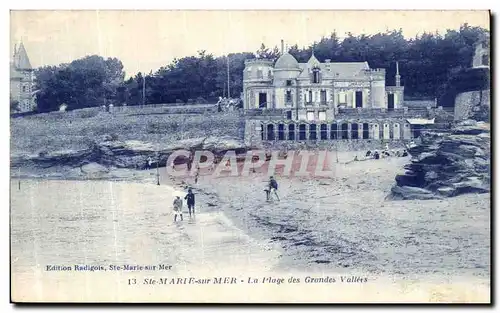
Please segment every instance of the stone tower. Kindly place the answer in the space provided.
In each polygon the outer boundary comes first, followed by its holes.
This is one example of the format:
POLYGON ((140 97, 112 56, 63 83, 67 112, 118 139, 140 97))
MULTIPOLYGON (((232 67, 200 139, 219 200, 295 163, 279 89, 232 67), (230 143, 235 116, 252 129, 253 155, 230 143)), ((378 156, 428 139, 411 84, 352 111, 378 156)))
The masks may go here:
POLYGON ((33 111, 36 107, 34 95, 34 80, 33 69, 30 62, 25 48, 22 42, 14 47, 14 52, 12 61, 10 63, 10 95, 11 101, 17 101, 18 105, 18 111, 23 112, 33 111))

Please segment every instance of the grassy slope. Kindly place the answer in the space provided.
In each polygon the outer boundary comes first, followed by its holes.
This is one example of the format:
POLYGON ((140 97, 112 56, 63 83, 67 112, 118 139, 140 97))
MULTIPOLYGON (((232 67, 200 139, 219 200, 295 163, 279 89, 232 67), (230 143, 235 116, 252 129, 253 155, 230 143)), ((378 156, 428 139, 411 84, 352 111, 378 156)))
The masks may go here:
POLYGON ((62 113, 58 112, 41 114, 11 119, 11 153, 25 153, 34 154, 43 151, 55 151, 86 148, 94 140, 98 140, 104 135, 111 135, 119 140, 138 140, 155 143, 164 142, 170 143, 176 140, 208 136, 227 136, 240 137, 238 130, 241 120, 237 113, 173 114, 165 114, 166 108, 152 108, 128 107, 124 109, 119 107, 112 114, 104 112, 97 108, 85 109, 62 113))

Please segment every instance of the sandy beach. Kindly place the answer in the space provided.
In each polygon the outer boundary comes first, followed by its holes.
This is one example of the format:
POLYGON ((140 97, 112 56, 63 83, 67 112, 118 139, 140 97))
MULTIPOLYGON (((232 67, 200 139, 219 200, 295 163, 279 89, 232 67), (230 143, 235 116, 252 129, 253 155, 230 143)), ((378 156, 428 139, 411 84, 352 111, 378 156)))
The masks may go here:
POLYGON ((385 199, 397 173, 402 171, 407 158, 391 158, 337 165, 334 179, 314 179, 278 176, 280 201, 266 202, 263 190, 267 177, 257 172, 245 178, 200 176, 198 183, 162 176, 160 186, 150 183, 96 181, 22 180, 20 189, 16 178, 11 181, 11 225, 13 298, 50 301, 199 301, 326 301, 350 302, 363 301, 395 301, 394 292, 401 301, 489 301, 490 263, 489 194, 471 194, 444 200, 410 201, 390 201, 385 199), (326 275, 365 276, 372 282, 361 286, 338 284, 334 287, 323 284, 309 285, 307 298, 300 291, 301 284, 277 287, 272 284, 264 284, 256 288, 246 284, 236 286, 210 285, 210 289, 179 284, 174 288, 185 292, 166 294, 157 288, 131 288, 127 282, 138 277, 236 276, 241 282, 249 277, 304 275, 322 277, 326 275), (184 221, 174 223, 171 206, 175 195, 184 195, 183 185, 192 186, 197 196, 196 216, 190 219, 185 206, 184 221), (108 266, 118 264, 165 264, 173 267, 168 271, 134 272, 110 271, 108 266), (86 264, 106 267, 105 271, 60 272, 48 271, 46 265, 86 264), (217 290, 232 294, 231 298, 218 296, 217 290))

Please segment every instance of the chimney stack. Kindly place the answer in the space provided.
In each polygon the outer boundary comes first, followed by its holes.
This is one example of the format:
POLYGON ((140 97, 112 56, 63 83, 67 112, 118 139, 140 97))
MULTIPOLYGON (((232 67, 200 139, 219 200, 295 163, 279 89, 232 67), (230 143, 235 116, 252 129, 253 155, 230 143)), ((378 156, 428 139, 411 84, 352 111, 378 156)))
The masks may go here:
POLYGON ((283 56, 284 52, 284 41, 282 38, 281 43, 281 53, 283 56))
POLYGON ((399 74, 399 64, 397 60, 396 62, 396 70, 395 81, 395 85, 398 87, 400 87, 401 84, 400 79, 401 78, 399 74))

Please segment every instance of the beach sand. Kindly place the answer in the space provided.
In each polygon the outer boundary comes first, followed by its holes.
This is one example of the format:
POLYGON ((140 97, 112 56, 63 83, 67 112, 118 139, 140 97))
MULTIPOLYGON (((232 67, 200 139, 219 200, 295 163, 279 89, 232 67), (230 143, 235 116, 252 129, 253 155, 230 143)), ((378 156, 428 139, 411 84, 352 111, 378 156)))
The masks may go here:
POLYGON ((12 180, 11 195, 12 298, 17 301, 220 302, 487 302, 490 298, 490 210, 489 194, 471 194, 443 200, 411 201, 385 201, 396 174, 401 172, 408 158, 393 158, 341 164, 335 167, 335 177, 319 179, 278 176, 280 201, 266 202, 263 190, 268 173, 255 173, 246 178, 201 176, 197 185, 190 178, 174 179, 162 175, 160 187, 153 184, 97 181, 22 180, 20 191, 16 180, 12 180), (172 202, 175 195, 185 193, 179 184, 193 186, 197 196, 196 217, 190 219, 186 213, 182 222, 173 223, 172 202), (150 286, 144 281, 162 278, 197 278, 234 277, 238 280, 236 284, 213 284, 150 286), (109 265, 171 265, 171 270, 137 271, 111 271, 109 265), (103 266, 106 271, 47 271, 47 265, 74 266, 74 264, 103 266), (301 279, 302 283, 249 284, 248 280, 272 276, 287 279, 293 276, 301 279), (335 277, 336 283, 303 284, 306 276, 317 277, 335 277), (342 277, 353 276, 367 278, 368 283, 340 283, 342 277))

